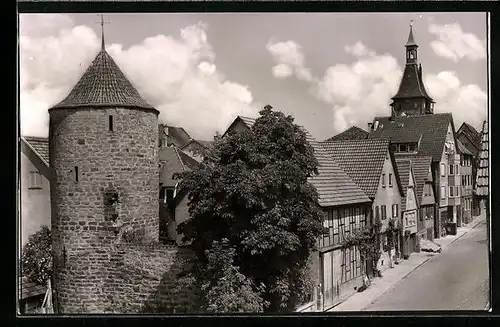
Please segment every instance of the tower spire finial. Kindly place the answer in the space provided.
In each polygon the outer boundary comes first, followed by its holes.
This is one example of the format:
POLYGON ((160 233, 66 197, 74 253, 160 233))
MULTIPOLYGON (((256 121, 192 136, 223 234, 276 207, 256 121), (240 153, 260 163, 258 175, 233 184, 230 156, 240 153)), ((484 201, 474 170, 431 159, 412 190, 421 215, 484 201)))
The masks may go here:
POLYGON ((105 23, 103 14, 100 14, 100 19, 101 17, 99 24, 100 22, 101 28, 101 50, 103 51, 105 50, 105 46, 104 29, 104 24, 108 24, 110 22, 106 22, 105 23))
POLYGON ((101 16, 101 50, 105 50, 105 46, 104 31, 104 21, 103 14, 99 15, 101 16))
POLYGON ((410 20, 410 30, 408 40, 406 45, 408 46, 409 45, 416 45, 415 41, 414 40, 413 29, 412 29, 414 20, 410 20))

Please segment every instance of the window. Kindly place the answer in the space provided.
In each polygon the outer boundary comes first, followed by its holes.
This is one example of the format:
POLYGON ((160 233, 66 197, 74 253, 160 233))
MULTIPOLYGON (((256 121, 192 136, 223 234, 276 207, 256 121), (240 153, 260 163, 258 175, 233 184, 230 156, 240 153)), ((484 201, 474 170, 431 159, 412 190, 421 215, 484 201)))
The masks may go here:
POLYGON ((385 173, 383 173, 382 176, 382 187, 383 187, 387 186, 385 184, 385 173))
POLYGON ((457 186, 456 188, 456 192, 455 193, 458 198, 460 195, 460 187, 457 186))
POLYGON ((111 115, 109 115, 108 120, 108 127, 110 132, 113 132, 113 116, 111 115))
POLYGON ((441 199, 445 199, 446 197, 446 188, 447 187, 443 186, 441 188, 441 199))
POLYGON ((392 184, 392 173, 389 173, 389 180, 388 181, 389 187, 390 187, 394 186, 392 184))
POLYGON ((75 177, 75 181, 78 182, 79 180, 79 175, 78 166, 75 166, 74 169, 75 177))
POLYGON ((440 168, 441 172, 441 176, 445 176, 445 164, 443 163, 441 163, 441 170, 440 168))
POLYGON ((450 187, 449 188, 449 192, 450 192, 449 196, 452 197, 454 196, 454 187, 452 186, 450 187))
POLYGON ((29 189, 42 189, 42 179, 41 174, 37 171, 32 171, 30 172, 29 181, 29 189))
POLYGON ((174 190, 172 189, 167 189, 166 192, 166 196, 167 200, 169 200, 173 198, 174 196, 174 190))
POLYGON ((393 218, 397 218, 398 216, 398 204, 393 204, 392 207, 392 216, 393 218))
POLYGON ((459 166, 457 163, 455 166, 455 173, 458 174, 459 174, 459 166))
POLYGON ((379 206, 376 206, 375 209, 375 221, 379 221, 380 219, 380 210, 379 206))
POLYGON ((449 165, 449 175, 453 175, 454 173, 454 165, 450 164, 452 165, 449 165))
POLYGON ((401 152, 405 152, 409 151, 407 149, 407 145, 405 144, 400 144, 399 147, 399 151, 401 152))
POLYGON ((382 205, 381 208, 381 212, 382 220, 385 220, 387 218, 386 205, 382 205))
POLYGON ((397 152, 397 144, 391 144, 391 149, 393 152, 397 152))

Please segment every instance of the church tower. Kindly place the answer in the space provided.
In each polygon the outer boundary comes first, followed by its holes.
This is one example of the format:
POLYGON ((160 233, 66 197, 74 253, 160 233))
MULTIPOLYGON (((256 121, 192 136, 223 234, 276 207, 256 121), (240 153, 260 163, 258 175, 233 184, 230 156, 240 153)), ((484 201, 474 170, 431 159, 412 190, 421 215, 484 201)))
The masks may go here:
POLYGON ((392 98, 393 102, 391 104, 392 112, 391 116, 409 116, 430 114, 434 114, 434 100, 428 95, 423 82, 422 75, 422 67, 418 60, 418 46, 415 42, 412 26, 410 22, 410 30, 408 40, 405 46, 406 48, 406 63, 399 89, 396 95, 392 98))
POLYGON ((111 276, 115 246, 124 230, 135 232, 145 241, 158 239, 159 227, 158 187, 159 183, 158 158, 158 111, 145 101, 106 51, 102 31, 102 45, 98 54, 66 98, 50 109, 49 142, 50 164, 55 174, 51 186, 52 223, 53 279, 55 308, 58 313, 101 312, 110 301, 107 296, 111 287, 118 287, 111 276))

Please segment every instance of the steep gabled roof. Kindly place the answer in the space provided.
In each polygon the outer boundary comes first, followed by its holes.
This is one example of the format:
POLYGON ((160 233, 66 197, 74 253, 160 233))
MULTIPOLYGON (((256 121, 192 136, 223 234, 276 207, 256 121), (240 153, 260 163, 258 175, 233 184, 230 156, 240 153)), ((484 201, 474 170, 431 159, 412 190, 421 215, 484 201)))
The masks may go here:
POLYGON ((234 126, 239 122, 243 122, 243 124, 250 128, 252 127, 256 120, 255 118, 246 117, 242 116, 237 116, 229 126, 224 133, 223 136, 224 137, 232 128, 234 126))
MULTIPOLYGON (((417 156, 409 156, 404 158, 411 161, 411 165, 414 176, 416 186, 415 187, 416 191, 417 201, 420 204, 422 200, 424 187, 426 182, 429 175, 429 171, 431 167, 432 157, 428 156, 421 156, 415 155, 417 156)), ((396 160, 400 160, 398 157, 396 160)))
POLYGON ((474 127, 469 124, 465 122, 460 126, 460 127, 457 132, 457 134, 464 134, 469 140, 476 148, 480 149, 481 139, 481 133, 477 131, 474 127))
POLYGON ((35 151, 35 152, 40 158, 44 160, 47 166, 49 165, 49 142, 48 138, 35 137, 25 136, 25 137, 20 138, 25 140, 35 151))
MULTIPOLYGON (((378 189, 384 163, 389 150, 390 141, 386 140, 370 140, 355 140, 339 141, 321 142, 327 151, 340 166, 365 193, 369 198, 374 198, 378 189)), ((399 180, 396 174, 397 184, 401 191, 399 180)), ((390 158, 393 161, 392 153, 390 158)))
POLYGON ((356 184, 328 153, 322 144, 311 138, 309 142, 314 149, 315 156, 319 163, 318 170, 319 174, 309 178, 309 182, 314 185, 319 195, 319 204, 323 207, 336 206, 360 203, 369 203, 370 200, 363 190, 356 184))
POLYGON ((89 107, 93 108, 100 107, 129 107, 156 110, 143 99, 112 58, 103 47, 97 55, 85 72, 66 98, 50 109, 65 108, 80 108, 89 107))
POLYGON ((396 168, 398 172, 402 186, 403 194, 401 201, 401 210, 404 211, 406 210, 406 198, 409 184, 411 167, 411 161, 407 159, 397 158, 396 159, 396 168))
POLYGON ((405 67, 398 91, 395 96, 392 97, 392 99, 421 98, 425 98, 433 102, 434 102, 432 98, 428 95, 426 90, 422 79, 421 72, 421 65, 420 68, 415 64, 407 64, 405 67))
POLYGON ((458 150, 461 154, 470 155, 472 156, 473 154, 461 143, 459 139, 456 139, 457 146, 458 150))
POLYGON ((170 147, 164 147, 160 148, 158 153, 159 157, 160 165, 160 182, 164 186, 168 186, 172 187, 176 185, 179 181, 172 178, 175 173, 180 173, 186 171, 195 169, 199 167, 199 163, 195 159, 191 157, 181 150, 174 146, 170 147))
POLYGON ((477 173, 476 184, 476 194, 481 197, 485 197, 489 195, 489 139, 488 122, 484 120, 483 124, 483 128, 481 134, 481 150, 479 154, 479 165, 477 173))
POLYGON ((326 140, 327 141, 331 141, 350 140, 354 140, 367 139, 367 138, 369 134, 368 132, 356 126, 352 126, 343 132, 336 135, 326 140))
POLYGON ((418 151, 418 155, 431 156, 434 161, 440 161, 443 152, 449 124, 452 124, 452 131, 454 131, 453 118, 451 113, 443 113, 439 114, 401 117, 374 117, 374 125, 378 120, 378 125, 376 129, 371 131, 368 137, 370 139, 387 139, 395 143, 404 142, 409 136, 414 135, 416 137, 421 135, 418 151), (401 123, 404 127, 399 127, 401 123))

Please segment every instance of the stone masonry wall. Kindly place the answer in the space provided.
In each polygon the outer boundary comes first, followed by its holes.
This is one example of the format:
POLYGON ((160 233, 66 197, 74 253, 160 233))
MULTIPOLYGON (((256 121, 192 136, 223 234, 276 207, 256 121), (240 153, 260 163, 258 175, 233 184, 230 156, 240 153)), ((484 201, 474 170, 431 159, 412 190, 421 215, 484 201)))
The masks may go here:
POLYGON ((189 313, 198 312, 200 293, 195 280, 189 273, 194 261, 194 255, 190 250, 173 246, 157 245, 142 246, 126 245, 120 245, 121 259, 115 262, 114 278, 107 291, 114 296, 108 306, 104 308, 106 312, 131 313, 135 312, 146 313, 189 313))
POLYGON ((50 163, 55 173, 51 188, 52 219, 55 303, 62 313, 76 312, 82 307, 89 311, 99 311, 107 301, 105 287, 114 272, 113 261, 120 260, 120 255, 112 250, 113 244, 119 241, 124 230, 143 230, 145 240, 158 240, 158 192, 159 178, 157 149, 158 127, 157 111, 119 108, 98 108, 94 109, 59 109, 50 111, 49 145, 50 163), (113 115, 113 131, 109 130, 109 115, 113 115), (118 202, 109 202, 112 194, 117 195, 118 202))

